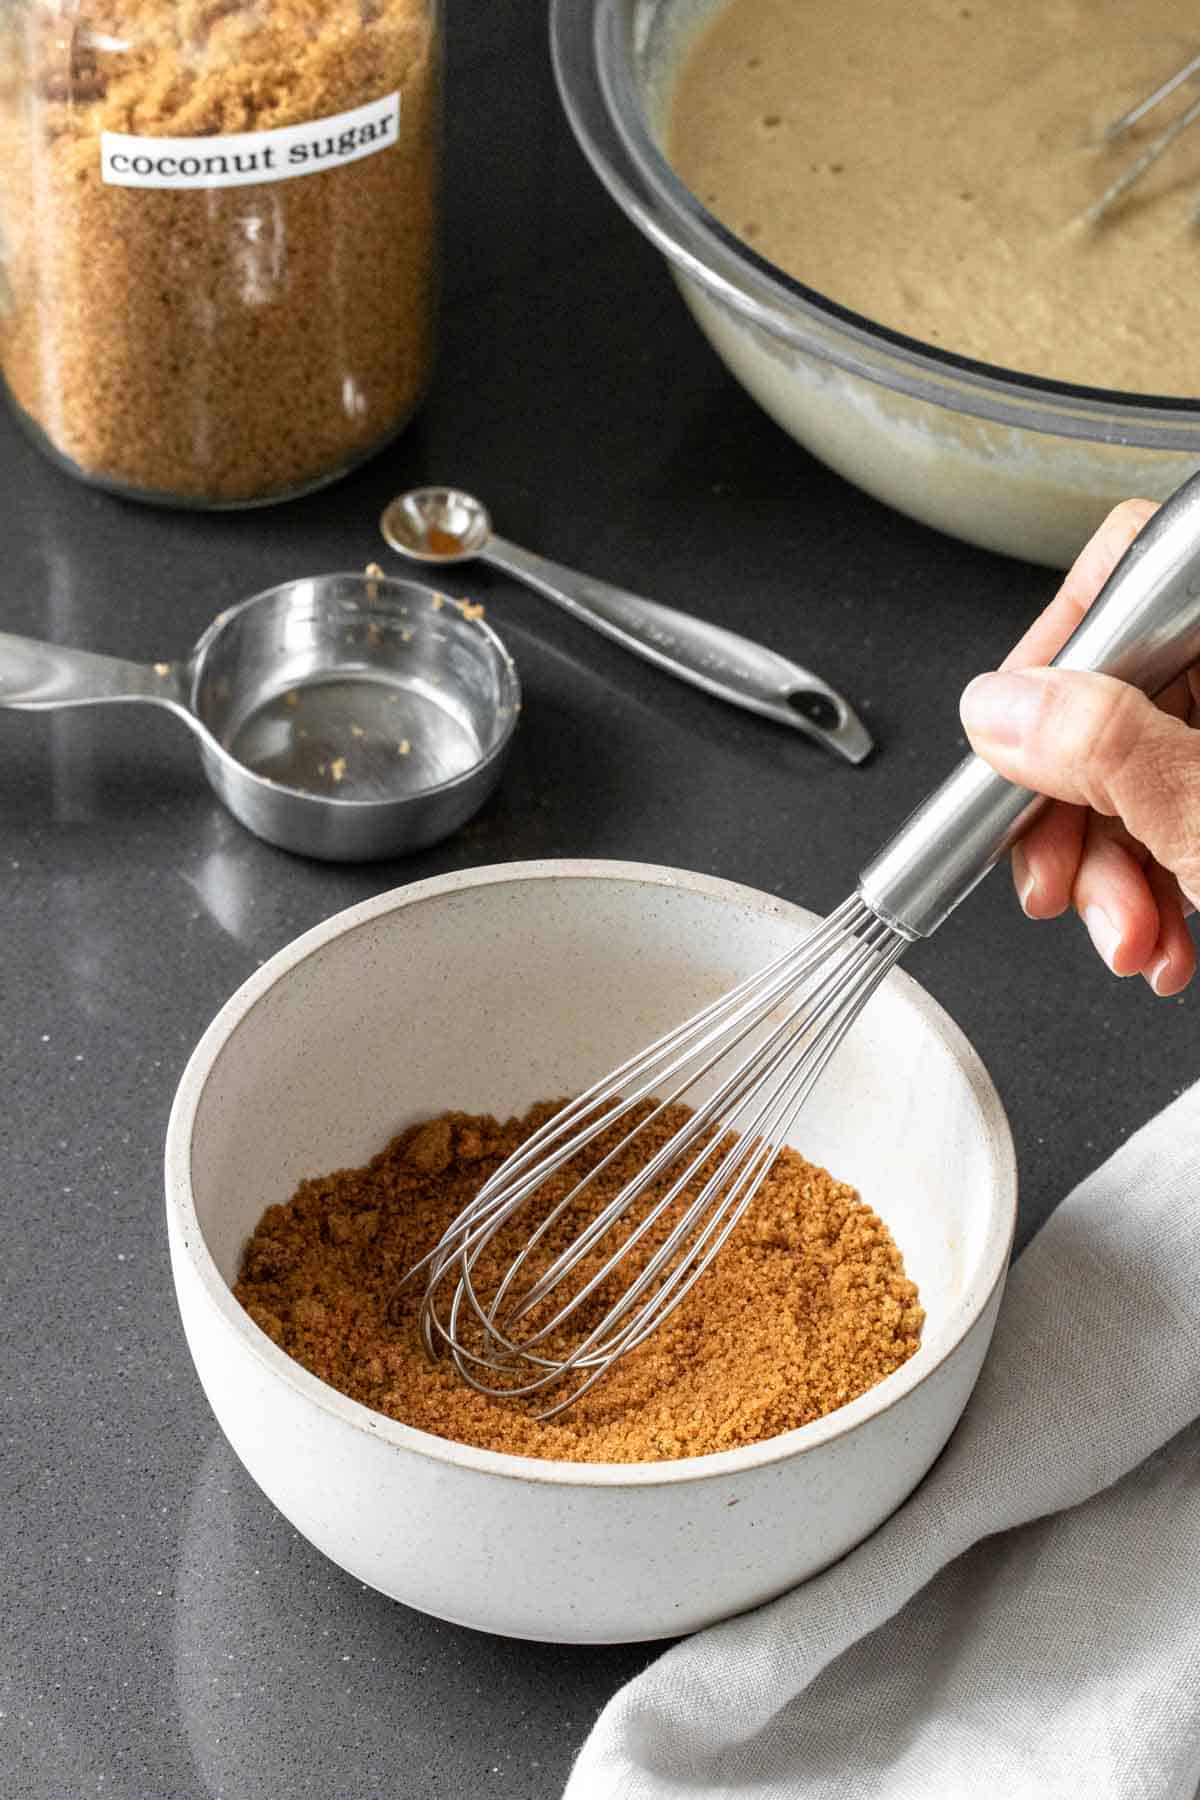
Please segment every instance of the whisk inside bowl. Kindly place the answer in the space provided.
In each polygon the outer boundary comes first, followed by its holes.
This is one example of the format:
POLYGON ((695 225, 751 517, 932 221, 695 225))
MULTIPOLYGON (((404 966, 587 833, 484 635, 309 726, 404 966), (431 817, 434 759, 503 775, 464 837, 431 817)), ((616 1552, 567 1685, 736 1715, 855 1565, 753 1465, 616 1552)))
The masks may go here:
MULTIPOLYGON (((1200 98, 1196 98, 1173 118, 1107 188, 1085 215, 1089 223, 1096 224, 1109 214, 1126 193, 1137 184, 1177 140, 1200 116, 1200 98)), ((1104 141, 1109 144, 1122 140, 1141 120, 1200 72, 1200 55, 1196 55, 1150 94, 1108 125, 1103 135, 1104 141)))
POLYGON ((428 1350, 448 1344, 464 1380, 481 1391, 525 1396, 576 1373, 581 1382, 556 1412, 594 1383, 617 1357, 638 1345, 673 1311, 714 1259, 759 1189, 804 1102, 843 1036, 907 942, 855 895, 795 947, 635 1056, 558 1112, 504 1163, 447 1230, 429 1259, 422 1328, 428 1350), (661 1121, 672 1122, 682 1102, 687 1115, 577 1234, 557 1250, 556 1227, 578 1216, 590 1188, 639 1141, 650 1147, 661 1121), (499 1235, 529 1205, 542 1213, 489 1293, 480 1292, 479 1273, 499 1235), (437 1292, 449 1276, 455 1284, 445 1317, 438 1311, 437 1292), (575 1320, 576 1340, 563 1348, 564 1329, 575 1320))
MULTIPOLYGON (((652 1333, 708 1268, 750 1203, 829 1060, 908 942, 930 935, 1019 837, 1046 802, 1002 779, 971 755, 924 802, 860 875, 857 892, 795 947, 628 1061, 559 1111, 499 1167, 414 1271, 426 1275, 421 1328, 430 1354, 447 1348, 462 1379, 481 1392, 519 1397, 571 1384, 540 1416, 561 1412, 652 1333), (595 1202, 604 1171, 630 1170, 613 1197, 595 1202)), ((1139 534, 1056 660, 1058 667, 1107 673, 1155 694, 1200 657, 1200 480, 1199 474, 1184 485, 1139 534)))

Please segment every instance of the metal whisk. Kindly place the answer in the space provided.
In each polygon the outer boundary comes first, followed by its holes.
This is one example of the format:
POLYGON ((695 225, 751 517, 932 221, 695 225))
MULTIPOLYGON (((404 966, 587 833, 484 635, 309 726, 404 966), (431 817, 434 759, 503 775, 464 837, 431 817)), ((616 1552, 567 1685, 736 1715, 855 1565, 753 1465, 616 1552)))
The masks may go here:
MULTIPOLYGON (((1172 145, 1180 135, 1200 117, 1200 97, 1176 115, 1169 123, 1122 172, 1088 210, 1086 217, 1089 223, 1099 223, 1128 191, 1138 182, 1172 145)), ((1200 55, 1197 55, 1142 100, 1108 125, 1103 135, 1106 143, 1122 140, 1135 125, 1200 71, 1200 55)))
MULTIPOLYGON (((996 776, 981 760, 969 755, 863 871, 855 895, 784 955, 629 1060, 556 1114, 495 1172, 424 1260, 423 1335, 431 1354, 446 1346, 462 1379, 480 1392, 531 1396, 565 1380, 573 1386, 540 1415, 559 1413, 658 1327, 711 1264, 753 1198, 811 1091, 859 1013, 909 942, 930 935, 1019 837, 1046 802, 996 776), (617 1164, 634 1167, 614 1198, 599 1202, 580 1229, 574 1228, 594 1183, 617 1164), (682 1102, 694 1109, 662 1143, 665 1110, 682 1102), (590 1167, 584 1153, 595 1144, 600 1158, 590 1167)), ((1054 664, 1107 673, 1155 694, 1200 657, 1200 474, 1188 481, 1140 533, 1054 664)))

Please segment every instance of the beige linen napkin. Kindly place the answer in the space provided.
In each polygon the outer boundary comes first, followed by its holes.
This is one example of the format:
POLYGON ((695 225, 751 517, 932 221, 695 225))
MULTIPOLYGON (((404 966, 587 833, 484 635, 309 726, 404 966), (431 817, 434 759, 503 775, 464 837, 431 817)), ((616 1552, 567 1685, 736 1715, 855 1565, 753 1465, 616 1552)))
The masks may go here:
POLYGON ((696 1635, 668 1651, 608 1704, 578 1758, 566 1800, 1195 1800, 1200 1782, 1200 1423, 1200 1248, 1200 1084, 1146 1126, 1064 1202, 1014 1266, 985 1368, 956 1435, 920 1488, 871 1538, 828 1571, 769 1605, 696 1635))

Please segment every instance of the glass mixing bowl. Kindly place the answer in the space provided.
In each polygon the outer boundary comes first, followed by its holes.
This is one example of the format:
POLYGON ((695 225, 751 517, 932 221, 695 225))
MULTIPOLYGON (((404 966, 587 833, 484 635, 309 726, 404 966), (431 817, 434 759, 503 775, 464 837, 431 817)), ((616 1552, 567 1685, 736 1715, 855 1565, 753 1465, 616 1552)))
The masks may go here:
POLYGON ((1067 566, 1113 503, 1132 495, 1163 499, 1200 463, 1200 398, 1168 398, 1084 387, 1023 374, 949 353, 875 323, 789 277, 724 228, 674 174, 661 149, 675 75, 696 33, 717 10, 714 0, 553 0, 551 30, 556 75, 568 118, 593 168, 623 211, 664 255, 696 320, 726 365, 761 406, 805 447, 857 485, 907 514, 982 547, 1059 567, 1067 566))

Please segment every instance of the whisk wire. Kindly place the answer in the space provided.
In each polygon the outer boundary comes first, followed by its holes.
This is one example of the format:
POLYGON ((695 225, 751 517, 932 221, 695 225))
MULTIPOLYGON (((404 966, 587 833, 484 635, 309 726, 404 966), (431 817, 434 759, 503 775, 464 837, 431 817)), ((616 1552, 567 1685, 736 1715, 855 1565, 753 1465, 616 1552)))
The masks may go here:
POLYGON ((1200 71, 1200 55, 1197 55, 1164 81, 1150 94, 1108 125, 1104 134, 1107 141, 1114 141, 1124 135, 1156 106, 1171 95, 1194 74, 1200 71))
MULTIPOLYGON (((730 1125, 737 1126, 746 1094, 762 1086, 794 1043, 796 1019, 803 1003, 799 1000, 763 1044, 755 1046, 707 1099, 696 1106, 687 1120, 568 1249, 545 1271, 509 1322, 511 1326, 546 1295, 587 1249, 651 1186, 661 1172, 674 1166, 691 1144, 707 1130, 713 1118, 725 1116, 730 1125)), ((647 1219, 624 1242, 563 1313, 543 1328, 543 1336, 596 1287, 633 1250, 653 1221, 647 1219)), ((691 1079, 703 1079, 761 1024, 764 1006, 760 1004, 738 1035, 707 1060, 691 1079)), ((679 1175, 655 1211, 666 1211, 714 1152, 707 1146, 690 1166, 679 1175)), ((506 1291, 538 1238, 536 1233, 509 1271, 496 1298, 506 1291)), ((830 970, 812 999, 820 1018, 826 992, 834 986, 836 970, 830 970)), ((581 1194, 589 1181, 587 1175, 555 1210, 555 1217, 581 1194)), ((665 1100, 638 1127, 643 1133, 665 1109, 665 1100)), ((687 1090, 684 1082, 671 1093, 672 1101, 687 1090)), ((606 1165, 625 1147, 620 1144, 605 1160, 606 1165)), ((495 1305, 489 1315, 496 1317, 495 1305)))
MULTIPOLYGON (((676 1164, 688 1146, 706 1130, 712 1118, 723 1114, 735 1125, 746 1088, 745 1069, 760 1068, 773 1075, 778 1058, 769 1055, 777 1042, 786 1050, 800 1003, 780 1023, 774 1035, 754 1050, 695 1112, 542 1275, 506 1320, 509 1329, 545 1296, 664 1170, 676 1164)), ((692 1084, 706 1075, 762 1023, 763 1015, 771 1010, 777 984, 767 982, 752 1008, 743 1007, 737 1034, 732 1038, 715 1026, 687 1055, 674 1059, 670 1071, 693 1065, 717 1036, 718 1048, 661 1100, 637 1128, 642 1133, 692 1084)), ((533 1249, 562 1214, 577 1202, 587 1185, 625 1149, 621 1142, 558 1201, 527 1241, 524 1251, 514 1262, 480 1320, 488 1325, 498 1324, 503 1301, 533 1249)), ((545 1337, 603 1281, 646 1234, 643 1227, 630 1236, 560 1314, 555 1315, 529 1343, 545 1337)), ((661 1203, 659 1211, 667 1209, 708 1158, 707 1150, 693 1167, 683 1172, 661 1203)), ((811 999, 820 1017, 824 995, 834 987, 839 969, 827 967, 823 982, 811 999)), ((462 1238, 447 1261, 456 1260, 469 1283, 474 1257, 468 1263, 462 1238)), ((564 1160, 579 1145, 578 1136, 560 1151, 564 1160)), ((544 1160, 536 1169, 539 1184, 548 1171, 544 1160)), ((524 1196, 533 1184, 527 1181, 512 1197, 524 1196)), ((856 938, 843 939, 843 950, 860 943, 856 938)), ((613 1116, 610 1111, 600 1122, 605 1128, 613 1116)), ((650 1085, 662 1087, 657 1077, 650 1085)))
MULTIPOLYGON (((754 1029, 754 1020, 776 995, 786 991, 822 954, 826 944, 850 921, 856 909, 853 897, 796 946, 787 950, 757 975, 750 976, 603 1078, 545 1122, 482 1188, 472 1203, 457 1217, 437 1244, 405 1274, 406 1282, 427 1269, 433 1283, 452 1261, 461 1258, 479 1238, 505 1222, 546 1179, 549 1145, 557 1140, 554 1156, 561 1165, 628 1114, 659 1085, 699 1056, 723 1028, 724 1017, 737 1011, 748 995, 755 995, 746 1030, 754 1029), (681 1043, 686 1043, 709 1023, 713 1031, 677 1060, 661 1068, 661 1057, 681 1043), (562 1143, 565 1134, 587 1115, 595 1114, 590 1124, 562 1143), (631 1092, 623 1092, 631 1079, 645 1075, 647 1071, 656 1071, 631 1092), (621 1103, 598 1114, 598 1106, 622 1092, 621 1103)), ((421 1321, 428 1349, 434 1347, 426 1327, 430 1323, 426 1314, 421 1321)), ((566 1210, 571 1197, 567 1196, 554 1217, 566 1210)), ((677 1097, 688 1084, 682 1081, 671 1098, 677 1097)), ((610 1159, 590 1173, 593 1180, 610 1159)))
POLYGON ((409 1270, 406 1280, 443 1259, 447 1250, 455 1255, 467 1247, 473 1225, 490 1219, 497 1224, 507 1217, 545 1180, 547 1154, 552 1140, 558 1140, 554 1154, 560 1163, 568 1160, 632 1110, 654 1088, 699 1057, 724 1027, 725 1016, 736 1012, 748 993, 756 996, 745 1029, 752 1030, 756 1017, 803 974, 805 966, 818 960, 826 944, 853 911, 854 901, 847 901, 799 945, 785 952, 757 976, 751 975, 684 1024, 674 1028, 568 1104, 536 1131, 489 1181, 429 1253, 409 1270), (678 1044, 691 1040, 711 1021, 713 1031, 664 1068, 660 1059, 678 1044), (562 1143, 569 1129, 591 1113, 591 1123, 562 1143), (640 1087, 625 1093, 630 1080, 649 1071, 655 1071, 640 1087), (599 1106, 619 1091, 623 1096, 620 1104, 598 1113, 599 1106), (532 1170, 532 1176, 523 1182, 518 1178, 532 1170))
MULTIPOLYGON (((1196 99, 1174 118, 1117 177, 1085 213, 1086 223, 1098 225, 1160 159, 1174 143, 1200 116, 1200 99, 1196 99)), ((1200 71, 1200 55, 1197 55, 1156 88, 1153 92, 1108 125, 1103 135, 1105 143, 1119 142, 1144 117, 1200 71)))
MULTIPOLYGON (((808 1094, 865 1003, 904 948, 904 939, 895 939, 876 968, 870 969, 855 1001, 839 1017, 836 1027, 821 1042, 820 1053, 808 1062, 798 1061, 790 1088, 780 1091, 774 1102, 775 1122, 769 1136, 741 1140, 753 1157, 739 1184, 732 1187, 680 1264, 617 1337, 602 1344, 603 1354, 565 1359, 555 1372, 542 1378, 537 1385, 546 1386, 571 1366, 593 1365, 591 1374, 558 1404, 536 1415, 544 1420, 562 1412, 598 1381, 618 1355, 625 1355, 652 1334, 683 1299, 713 1261, 755 1197, 808 1094)), ((721 1184, 716 1175, 691 1210, 697 1215, 721 1184)))
POLYGON ((538 1416, 550 1418, 584 1394, 618 1358, 645 1340, 685 1298, 719 1252, 759 1190, 808 1095, 858 1013, 903 950, 906 943, 856 894, 800 942, 592 1086, 548 1120, 498 1169, 410 1274, 426 1272, 420 1324, 427 1349, 448 1348, 458 1374, 476 1391, 516 1397, 535 1394, 566 1378, 576 1378, 568 1394, 538 1416), (688 1116, 541 1271, 534 1271, 537 1250, 562 1221, 573 1217, 588 1189, 688 1095, 688 1116), (550 1202, 494 1285, 480 1290, 480 1265, 502 1229, 603 1132, 615 1136, 600 1158, 550 1202), (628 1266, 631 1276, 594 1323, 586 1324, 573 1344, 560 1344, 564 1328, 628 1266), (669 1219, 669 1227, 638 1267, 634 1260, 649 1236, 669 1219), (551 1311, 520 1336, 523 1324, 549 1303, 551 1311), (629 1224, 605 1256, 605 1243, 624 1223, 629 1224), (438 1296, 449 1286, 445 1317, 438 1296), (624 1135, 616 1128, 638 1114, 624 1135))

